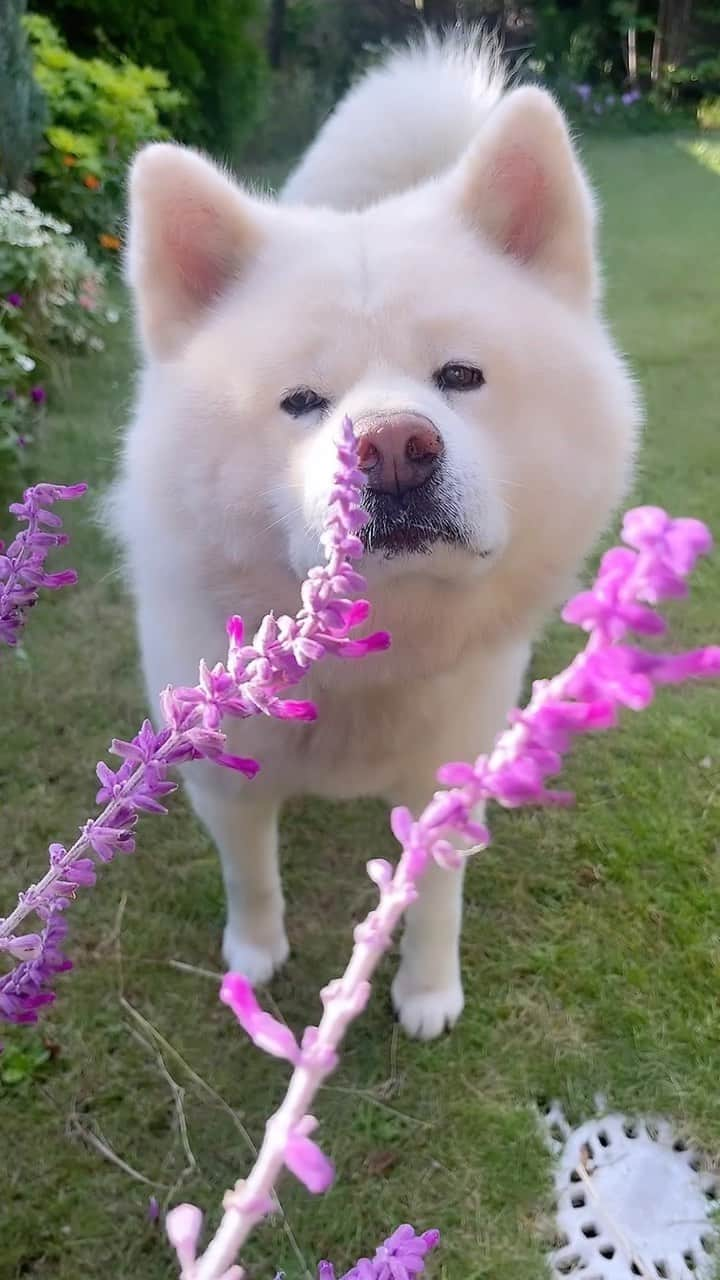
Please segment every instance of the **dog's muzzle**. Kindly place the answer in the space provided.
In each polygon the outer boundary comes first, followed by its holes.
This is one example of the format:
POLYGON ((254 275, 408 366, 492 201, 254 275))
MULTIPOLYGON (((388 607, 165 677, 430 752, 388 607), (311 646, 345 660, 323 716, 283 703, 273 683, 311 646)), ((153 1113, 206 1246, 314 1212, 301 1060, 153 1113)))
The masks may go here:
POLYGON ((400 413, 359 419, 356 423, 359 468, 367 477, 363 503, 371 519, 360 534, 368 552, 381 552, 387 556, 426 553, 438 542, 467 546, 467 539, 462 530, 454 504, 446 497, 442 480, 444 443, 440 434, 430 420, 418 414, 400 413))

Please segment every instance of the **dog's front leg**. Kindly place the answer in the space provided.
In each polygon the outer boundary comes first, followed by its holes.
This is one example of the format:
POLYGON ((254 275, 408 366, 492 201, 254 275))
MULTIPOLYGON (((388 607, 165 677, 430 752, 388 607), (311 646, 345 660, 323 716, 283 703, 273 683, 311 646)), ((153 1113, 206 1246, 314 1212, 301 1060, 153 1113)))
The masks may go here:
POLYGON ((279 803, 276 797, 255 789, 256 784, 245 785, 234 778, 190 782, 188 787, 194 807, 216 844, 220 854, 227 901, 227 918, 223 941, 223 956, 228 967, 245 975, 252 984, 267 982, 288 956, 289 948, 284 926, 284 907, 278 860, 278 825, 279 803))
MULTIPOLYGON (((479 750, 489 751, 506 720, 507 710, 516 703, 530 648, 526 640, 518 639, 494 651, 486 649, 467 668, 458 671, 458 680, 451 688, 446 681, 425 689, 423 704, 424 725, 420 725, 406 738, 402 768, 384 794, 393 804, 405 805, 418 817, 437 788, 436 773, 442 760, 474 760, 479 750)), ((421 881, 418 900, 409 908, 401 948, 401 963, 393 985, 393 1001, 401 1024, 409 1034, 426 1040, 436 1037, 458 1020, 464 1004, 460 964, 463 870, 446 870, 432 863, 421 881)), ((479 805, 472 814, 476 822, 484 821, 484 805, 479 805)), ((456 833, 447 832, 451 844, 459 843, 456 833)))
MULTIPOLYGON (((462 919, 464 867, 456 870, 443 868, 432 862, 419 885, 419 898, 406 912, 406 923, 401 945, 401 962, 392 989, 393 1004, 403 1028, 412 1036, 424 1039, 434 1039, 458 1020, 464 1005, 460 960, 460 940, 462 919)), ((399 792, 398 803, 406 804, 417 817, 427 803, 436 784, 430 783, 423 789, 416 780, 399 792)), ((473 815, 477 821, 482 821, 482 807, 473 815)), ((447 832, 451 843, 458 843, 457 835, 447 832)))
POLYGON ((462 1012, 464 1001, 459 954, 462 908, 463 870, 446 870, 433 863, 424 875, 417 901, 408 909, 404 934, 401 943, 401 962, 392 987, 393 1003, 402 1026, 409 1035, 424 1039, 435 1038, 456 1022, 462 1012))

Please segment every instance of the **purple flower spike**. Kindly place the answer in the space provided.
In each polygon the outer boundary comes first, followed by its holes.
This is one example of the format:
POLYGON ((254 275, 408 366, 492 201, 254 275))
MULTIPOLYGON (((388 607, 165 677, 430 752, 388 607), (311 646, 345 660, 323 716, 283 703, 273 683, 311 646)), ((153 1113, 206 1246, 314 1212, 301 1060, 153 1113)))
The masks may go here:
POLYGON ((261 1009, 256 999, 251 985, 242 974, 230 973, 224 976, 220 991, 220 999, 230 1007, 243 1028, 257 1046, 272 1056, 283 1058, 295 1063, 299 1060, 300 1050, 296 1040, 289 1028, 261 1009))
MULTIPOLYGON (((197 685, 165 689, 159 698, 165 725, 157 731, 147 719, 132 740, 113 739, 110 750, 122 760, 118 769, 99 763, 97 802, 105 806, 100 816, 83 824, 80 837, 69 850, 55 843, 50 850, 50 869, 37 887, 23 896, 13 914, 0 923, 0 939, 21 936, 17 925, 34 910, 44 921, 49 911, 66 907, 78 889, 95 883, 95 860, 104 863, 135 849, 135 828, 140 814, 165 814, 165 800, 176 788, 166 775, 171 766, 203 758, 253 779, 259 768, 257 761, 230 753, 222 721, 261 714, 280 719, 314 720, 317 713, 313 703, 285 696, 314 662, 328 656, 359 657, 386 647, 390 638, 382 632, 354 641, 349 632, 367 620, 369 603, 349 597, 366 586, 363 577, 352 567, 351 558, 363 554, 362 545, 356 534, 367 518, 360 504, 364 477, 355 469, 356 451, 351 423, 343 421, 338 458, 322 542, 327 562, 311 569, 301 591, 302 606, 295 617, 266 615, 251 643, 246 643, 242 619, 234 615, 227 622, 228 650, 226 665, 200 663, 197 685)), ((48 509, 55 501, 75 498, 85 492, 86 485, 64 486, 41 484, 25 492, 24 499, 9 510, 29 526, 5 552, 0 544, 0 638, 16 644, 25 611, 36 601, 38 588, 57 589, 77 580, 73 571, 46 574, 42 561, 50 548, 66 542, 58 515, 48 509)), ((36 1019, 37 993, 43 992, 49 969, 39 983, 37 960, 32 975, 21 967, 30 961, 20 960, 20 976, 1 1007, 7 1017, 36 1019)), ((268 1015, 255 1010, 252 1035, 270 1052, 296 1060, 299 1050, 291 1033, 268 1015)), ((46 928, 39 932, 41 959, 47 944, 46 928)))
POLYGON ((403 1224, 377 1249, 373 1259, 363 1258, 340 1280, 411 1280, 425 1270, 425 1255, 438 1245, 440 1237, 439 1231, 431 1230, 417 1236, 413 1227, 408 1224, 403 1224))
POLYGON ((12 646, 17 645, 28 611, 37 601, 39 588, 55 590, 76 583, 77 575, 71 570, 50 574, 45 571, 44 562, 51 548, 63 545, 67 539, 61 530, 61 520, 47 508, 58 500, 74 499, 86 493, 86 484, 63 486, 40 484, 26 490, 21 503, 12 504, 8 510, 20 521, 27 524, 27 528, 19 532, 6 549, 0 541, 0 641, 12 646), (53 533, 43 532, 42 525, 58 530, 53 533))
POLYGON ((24 299, 18 292, 10 292, 6 297, 6 302, 15 309, 21 309, 24 305, 24 299))

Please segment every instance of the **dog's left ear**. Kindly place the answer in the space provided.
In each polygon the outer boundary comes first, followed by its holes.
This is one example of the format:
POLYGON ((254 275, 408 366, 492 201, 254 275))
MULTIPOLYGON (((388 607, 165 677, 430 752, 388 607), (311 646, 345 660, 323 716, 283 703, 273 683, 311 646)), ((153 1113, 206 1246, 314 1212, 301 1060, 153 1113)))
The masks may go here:
POLYGON ((138 154, 131 170, 129 188, 129 240, 125 274, 133 290, 141 334, 147 351, 158 358, 176 357, 204 314, 258 252, 263 236, 260 205, 203 156, 183 147, 167 143, 148 146, 138 154))
POLYGON ((492 242, 496 248, 538 272, 553 290, 575 303, 589 304, 595 293, 593 198, 571 143, 563 114, 550 95, 540 88, 526 87, 509 92, 495 108, 459 168, 461 214, 492 242))

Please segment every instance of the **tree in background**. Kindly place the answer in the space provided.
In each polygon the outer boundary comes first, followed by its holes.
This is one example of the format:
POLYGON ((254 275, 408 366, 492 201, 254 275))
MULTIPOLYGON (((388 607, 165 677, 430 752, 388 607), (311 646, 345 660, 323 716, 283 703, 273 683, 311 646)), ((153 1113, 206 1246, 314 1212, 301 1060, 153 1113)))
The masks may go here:
POLYGON ((32 168, 34 158, 41 140, 45 114, 44 95, 32 76, 32 61, 22 21, 26 6, 25 0, 0 0, 0 187, 12 190, 17 189, 32 168))
POLYGON ((684 62, 688 49, 688 43, 693 4, 692 0, 660 0, 654 38, 651 65, 651 73, 653 81, 658 81, 664 65, 679 66, 684 62))
POLYGON ((145 0, 35 0, 32 8, 53 18, 73 52, 86 55, 128 57, 141 66, 149 64, 167 71, 171 85, 182 93, 185 105, 174 124, 175 132, 185 140, 196 142, 218 155, 229 153, 239 136, 250 129, 259 100, 264 71, 262 0, 155 0, 151 5, 145 0))
POLYGON ((283 56, 285 35, 285 27, 287 11, 287 0, 270 0, 267 45, 268 59, 270 66, 273 70, 278 70, 281 65, 283 56))
MULTIPOLYGON (((500 35, 510 63, 552 85, 570 107, 576 86, 591 85, 608 98, 634 91, 662 115, 678 102, 695 111, 700 101, 720 92, 720 18, 717 0, 152 0, 34 0, 34 7, 53 16, 72 52, 166 69, 171 85, 182 93, 184 106, 165 122, 178 139, 195 143, 240 165, 289 160, 304 147, 352 81, 383 49, 427 28, 438 30, 460 23, 479 23, 500 35)), ((21 0, 0 0, 0 6, 18 4, 21 0)))

